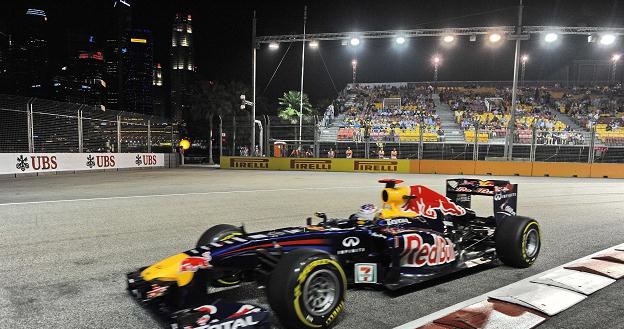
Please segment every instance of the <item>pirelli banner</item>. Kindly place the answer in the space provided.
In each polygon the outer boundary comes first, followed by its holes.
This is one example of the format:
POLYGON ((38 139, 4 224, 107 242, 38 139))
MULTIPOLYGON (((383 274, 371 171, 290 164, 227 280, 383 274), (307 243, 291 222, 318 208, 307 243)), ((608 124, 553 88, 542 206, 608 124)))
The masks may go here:
POLYGON ((164 167, 164 154, 160 153, 0 153, 0 174, 17 174, 68 171, 80 171, 110 169, 129 168, 164 167))
POLYGON ((277 170, 318 171, 352 172, 397 173, 409 173, 411 160, 381 159, 338 159, 316 158, 279 158, 257 157, 221 157, 221 168, 226 169, 277 170))

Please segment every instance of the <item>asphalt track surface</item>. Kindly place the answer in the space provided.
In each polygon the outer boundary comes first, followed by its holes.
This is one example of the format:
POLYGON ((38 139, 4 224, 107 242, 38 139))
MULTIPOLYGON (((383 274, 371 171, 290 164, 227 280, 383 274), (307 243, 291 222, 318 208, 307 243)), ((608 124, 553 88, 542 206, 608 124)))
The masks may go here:
MULTIPOLYGON (((10 179, 0 179, 0 328, 158 328, 164 326, 131 299, 125 292, 125 273, 191 247, 206 228, 219 223, 244 224, 249 231, 300 225, 315 211, 323 211, 334 217, 349 216, 363 203, 378 202, 381 185, 375 181, 388 175, 372 174, 296 172, 229 171, 198 168, 181 168, 170 170, 111 172, 10 179)), ((520 270, 503 266, 464 273, 396 293, 371 290, 350 290, 347 297, 347 309, 341 317, 337 328, 391 328, 476 296, 589 254, 624 242, 624 180, 512 177, 513 182, 519 183, 519 214, 537 218, 541 223, 543 247, 539 258, 532 268, 520 270)), ((620 280, 545 323, 539 328, 624 328, 624 280, 620 280)), ((262 290, 250 285, 220 293, 225 297, 267 304, 262 290)), ((406 175, 392 175, 443 192, 445 175, 406 175)), ((480 214, 490 209, 492 200, 476 198, 473 206, 480 214)))

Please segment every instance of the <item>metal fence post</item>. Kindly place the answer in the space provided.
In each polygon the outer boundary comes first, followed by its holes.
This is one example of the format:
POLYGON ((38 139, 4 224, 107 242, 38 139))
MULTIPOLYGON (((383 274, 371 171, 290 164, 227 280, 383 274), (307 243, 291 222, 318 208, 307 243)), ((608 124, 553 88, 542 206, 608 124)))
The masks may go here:
POLYGON ((27 103, 26 105, 27 113, 27 126, 28 132, 27 130, 28 140, 28 147, 29 153, 34 153, 34 133, 33 112, 33 108, 32 104, 34 98, 30 98, 27 103))
POLYGON ((474 140, 473 157, 473 161, 477 161, 478 160, 479 150, 479 142, 478 144, 479 138, 479 120, 476 120, 475 123, 475 135, 474 140))
POLYGON ((531 145, 530 156, 529 158, 530 162, 535 162, 536 147, 537 133, 537 128, 534 124, 532 131, 532 138, 531 145))
POLYGON ((424 116, 421 116, 421 122, 419 126, 419 137, 418 156, 418 160, 422 160, 424 151, 424 146, 423 141, 424 133, 423 128, 424 116))
POLYGON ((594 162, 594 157, 596 137, 596 130, 595 125, 596 124, 592 125, 590 135, 590 146, 588 154, 588 163, 590 163, 590 164, 594 162))
POLYGON ((171 132, 170 136, 171 146, 171 153, 175 153, 174 135, 174 125, 172 122, 170 126, 171 132))
POLYGON ((232 151, 231 155, 234 156, 236 156, 236 138, 237 124, 236 117, 237 116, 233 115, 232 120, 232 151))
POLYGON ((117 152, 120 153, 121 153, 121 115, 117 115, 117 152))
MULTIPOLYGON (((223 155, 223 137, 222 116, 220 115, 218 115, 219 121, 219 158, 220 160, 223 155)), ((220 161, 219 162, 220 164, 220 161)))
POLYGON ((321 124, 318 120, 318 116, 314 116, 315 120, 314 121, 314 142, 313 140, 314 146, 314 157, 319 158, 320 156, 320 147, 319 142, 320 134, 321 124))
MULTIPOLYGON (((79 153, 83 153, 83 128, 82 115, 82 111, 80 108, 77 112, 78 135, 78 151, 79 153)), ((82 104, 81 107, 82 109, 82 104)))
POLYGON ((267 156, 270 156, 272 151, 271 152, 272 149, 270 144, 271 136, 271 123, 270 116, 266 114, 266 151, 265 151, 267 156))
POLYGON ((151 120, 147 120, 147 152, 150 153, 151 153, 151 120))

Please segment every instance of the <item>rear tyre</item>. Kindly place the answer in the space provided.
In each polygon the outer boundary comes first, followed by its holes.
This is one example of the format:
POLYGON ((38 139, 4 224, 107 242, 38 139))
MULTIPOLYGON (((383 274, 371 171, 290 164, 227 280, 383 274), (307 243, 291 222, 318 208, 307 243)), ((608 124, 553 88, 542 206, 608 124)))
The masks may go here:
MULTIPOLYGON (((221 224, 211 227, 202 234, 197 243, 197 247, 208 246, 212 243, 216 243, 230 239, 233 237, 243 234, 242 230, 238 227, 226 224, 221 224)), ((241 274, 238 272, 232 272, 218 278, 211 280, 210 284, 214 287, 227 287, 239 285, 241 282, 241 274)))
POLYGON ((319 328, 329 328, 334 324, 337 317, 344 310, 344 299, 347 285, 345 274, 339 263, 334 260, 325 252, 309 249, 300 249, 288 253, 279 262, 269 277, 267 292, 269 304, 283 325, 288 328, 300 329, 319 328))
POLYGON ((541 234, 539 225, 537 221, 528 217, 516 216, 513 216, 503 219, 496 229, 495 235, 496 249, 498 257, 505 265, 520 268, 526 268, 532 265, 537 258, 541 247, 541 234))

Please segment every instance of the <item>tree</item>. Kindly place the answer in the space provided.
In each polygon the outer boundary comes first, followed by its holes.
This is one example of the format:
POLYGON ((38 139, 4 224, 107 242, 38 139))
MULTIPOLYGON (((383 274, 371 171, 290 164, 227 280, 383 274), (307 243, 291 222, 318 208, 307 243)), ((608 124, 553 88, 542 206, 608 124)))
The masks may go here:
MULTIPOLYGON (((289 91, 284 93, 282 97, 278 98, 279 108, 278 117, 284 120, 288 121, 292 124, 297 124, 299 121, 299 112, 301 103, 301 96, 300 92, 296 91, 289 91)), ((302 116, 309 116, 313 114, 312 107, 306 94, 303 94, 303 107, 302 116)))
POLYGON ((237 115, 241 113, 245 113, 248 115, 248 119, 250 119, 250 112, 247 110, 240 109, 241 102, 240 95, 250 96, 250 90, 249 86, 239 81, 230 81, 225 85, 226 91, 228 95, 228 101, 231 106, 231 110, 223 114, 230 115, 232 120, 232 129, 231 144, 232 148, 231 155, 236 155, 236 119, 237 115))
POLYGON ((191 98, 191 111, 186 114, 189 122, 196 123, 202 123, 207 120, 209 124, 208 142, 209 160, 209 164, 214 164, 212 143, 213 141, 213 120, 215 115, 221 115, 232 110, 232 106, 229 100, 226 89, 223 85, 210 81, 199 81, 195 84, 191 98))

